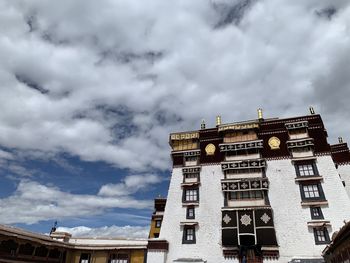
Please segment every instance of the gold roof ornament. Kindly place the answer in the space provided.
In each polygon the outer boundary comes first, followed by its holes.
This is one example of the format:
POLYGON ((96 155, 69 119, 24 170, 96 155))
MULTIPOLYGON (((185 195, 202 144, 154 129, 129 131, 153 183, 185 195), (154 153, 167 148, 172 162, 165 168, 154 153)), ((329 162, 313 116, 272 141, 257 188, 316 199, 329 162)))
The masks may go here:
POLYGON ((309 108, 309 110, 311 115, 314 115, 315 113, 314 109, 311 105, 309 108))
POLYGON ((263 112, 262 108, 258 108, 257 110, 258 114, 258 119, 261 120, 263 119, 263 112))
POLYGON ((221 123, 221 117, 219 114, 216 118, 216 124, 217 126, 221 125, 222 121, 221 123))
POLYGON ((214 144, 211 143, 209 144, 205 147, 206 155, 214 155, 215 153, 216 148, 214 144))
POLYGON ((272 137, 268 140, 269 147, 270 145, 271 150, 276 150, 280 149, 280 139, 274 136, 272 137))

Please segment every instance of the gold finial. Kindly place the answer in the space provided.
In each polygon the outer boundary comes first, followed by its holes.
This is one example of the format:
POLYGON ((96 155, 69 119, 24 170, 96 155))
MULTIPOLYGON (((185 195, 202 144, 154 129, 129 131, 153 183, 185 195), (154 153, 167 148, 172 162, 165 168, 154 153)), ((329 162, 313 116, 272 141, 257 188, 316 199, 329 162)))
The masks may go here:
POLYGON ((205 121, 203 118, 201 124, 201 129, 205 129, 206 127, 205 121))
POLYGON ((261 120, 263 119, 263 112, 261 108, 260 108, 256 111, 258 111, 258 119, 261 120))
POLYGON ((343 143, 343 138, 342 137, 338 137, 338 139, 339 143, 343 143))
POLYGON ((309 110, 311 114, 312 115, 316 114, 315 113, 314 109, 311 105, 309 108, 309 110))
POLYGON ((216 124, 217 126, 221 125, 221 117, 219 114, 216 118, 216 124))

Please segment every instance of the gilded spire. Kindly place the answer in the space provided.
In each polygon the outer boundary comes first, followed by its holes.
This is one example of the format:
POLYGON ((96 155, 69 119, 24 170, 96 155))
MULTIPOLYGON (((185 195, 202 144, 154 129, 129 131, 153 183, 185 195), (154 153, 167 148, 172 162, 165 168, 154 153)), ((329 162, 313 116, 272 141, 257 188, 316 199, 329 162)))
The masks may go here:
POLYGON ((262 108, 258 108, 257 113, 258 111, 258 119, 261 120, 263 119, 263 112, 262 108))
POLYGON ((217 126, 221 125, 221 117, 219 114, 216 118, 216 124, 217 126))

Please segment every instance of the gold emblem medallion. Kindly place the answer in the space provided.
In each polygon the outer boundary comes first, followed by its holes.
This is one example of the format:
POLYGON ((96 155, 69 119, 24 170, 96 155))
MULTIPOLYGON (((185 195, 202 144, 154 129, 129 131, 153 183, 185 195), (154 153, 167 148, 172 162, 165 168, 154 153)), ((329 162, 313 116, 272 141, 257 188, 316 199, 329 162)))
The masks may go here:
POLYGON ((216 149, 215 145, 210 143, 211 144, 208 144, 205 148, 205 150, 207 155, 214 155, 216 149))
POLYGON ((274 136, 275 137, 271 137, 268 141, 269 147, 270 145, 271 150, 275 150, 280 149, 280 139, 274 136))

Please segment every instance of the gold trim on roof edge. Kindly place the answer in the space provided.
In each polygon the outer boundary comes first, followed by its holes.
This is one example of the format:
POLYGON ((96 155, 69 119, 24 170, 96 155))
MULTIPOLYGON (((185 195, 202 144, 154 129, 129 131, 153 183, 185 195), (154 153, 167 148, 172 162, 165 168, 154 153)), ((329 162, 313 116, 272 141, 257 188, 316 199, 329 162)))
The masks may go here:
POLYGON ((229 130, 239 130, 250 129, 259 128, 259 124, 257 123, 244 123, 240 124, 228 124, 220 125, 218 128, 218 130, 219 132, 229 130))
POLYGON ((198 139, 199 137, 199 132, 186 132, 184 133, 176 133, 170 134, 170 140, 176 140, 193 139, 198 139))

